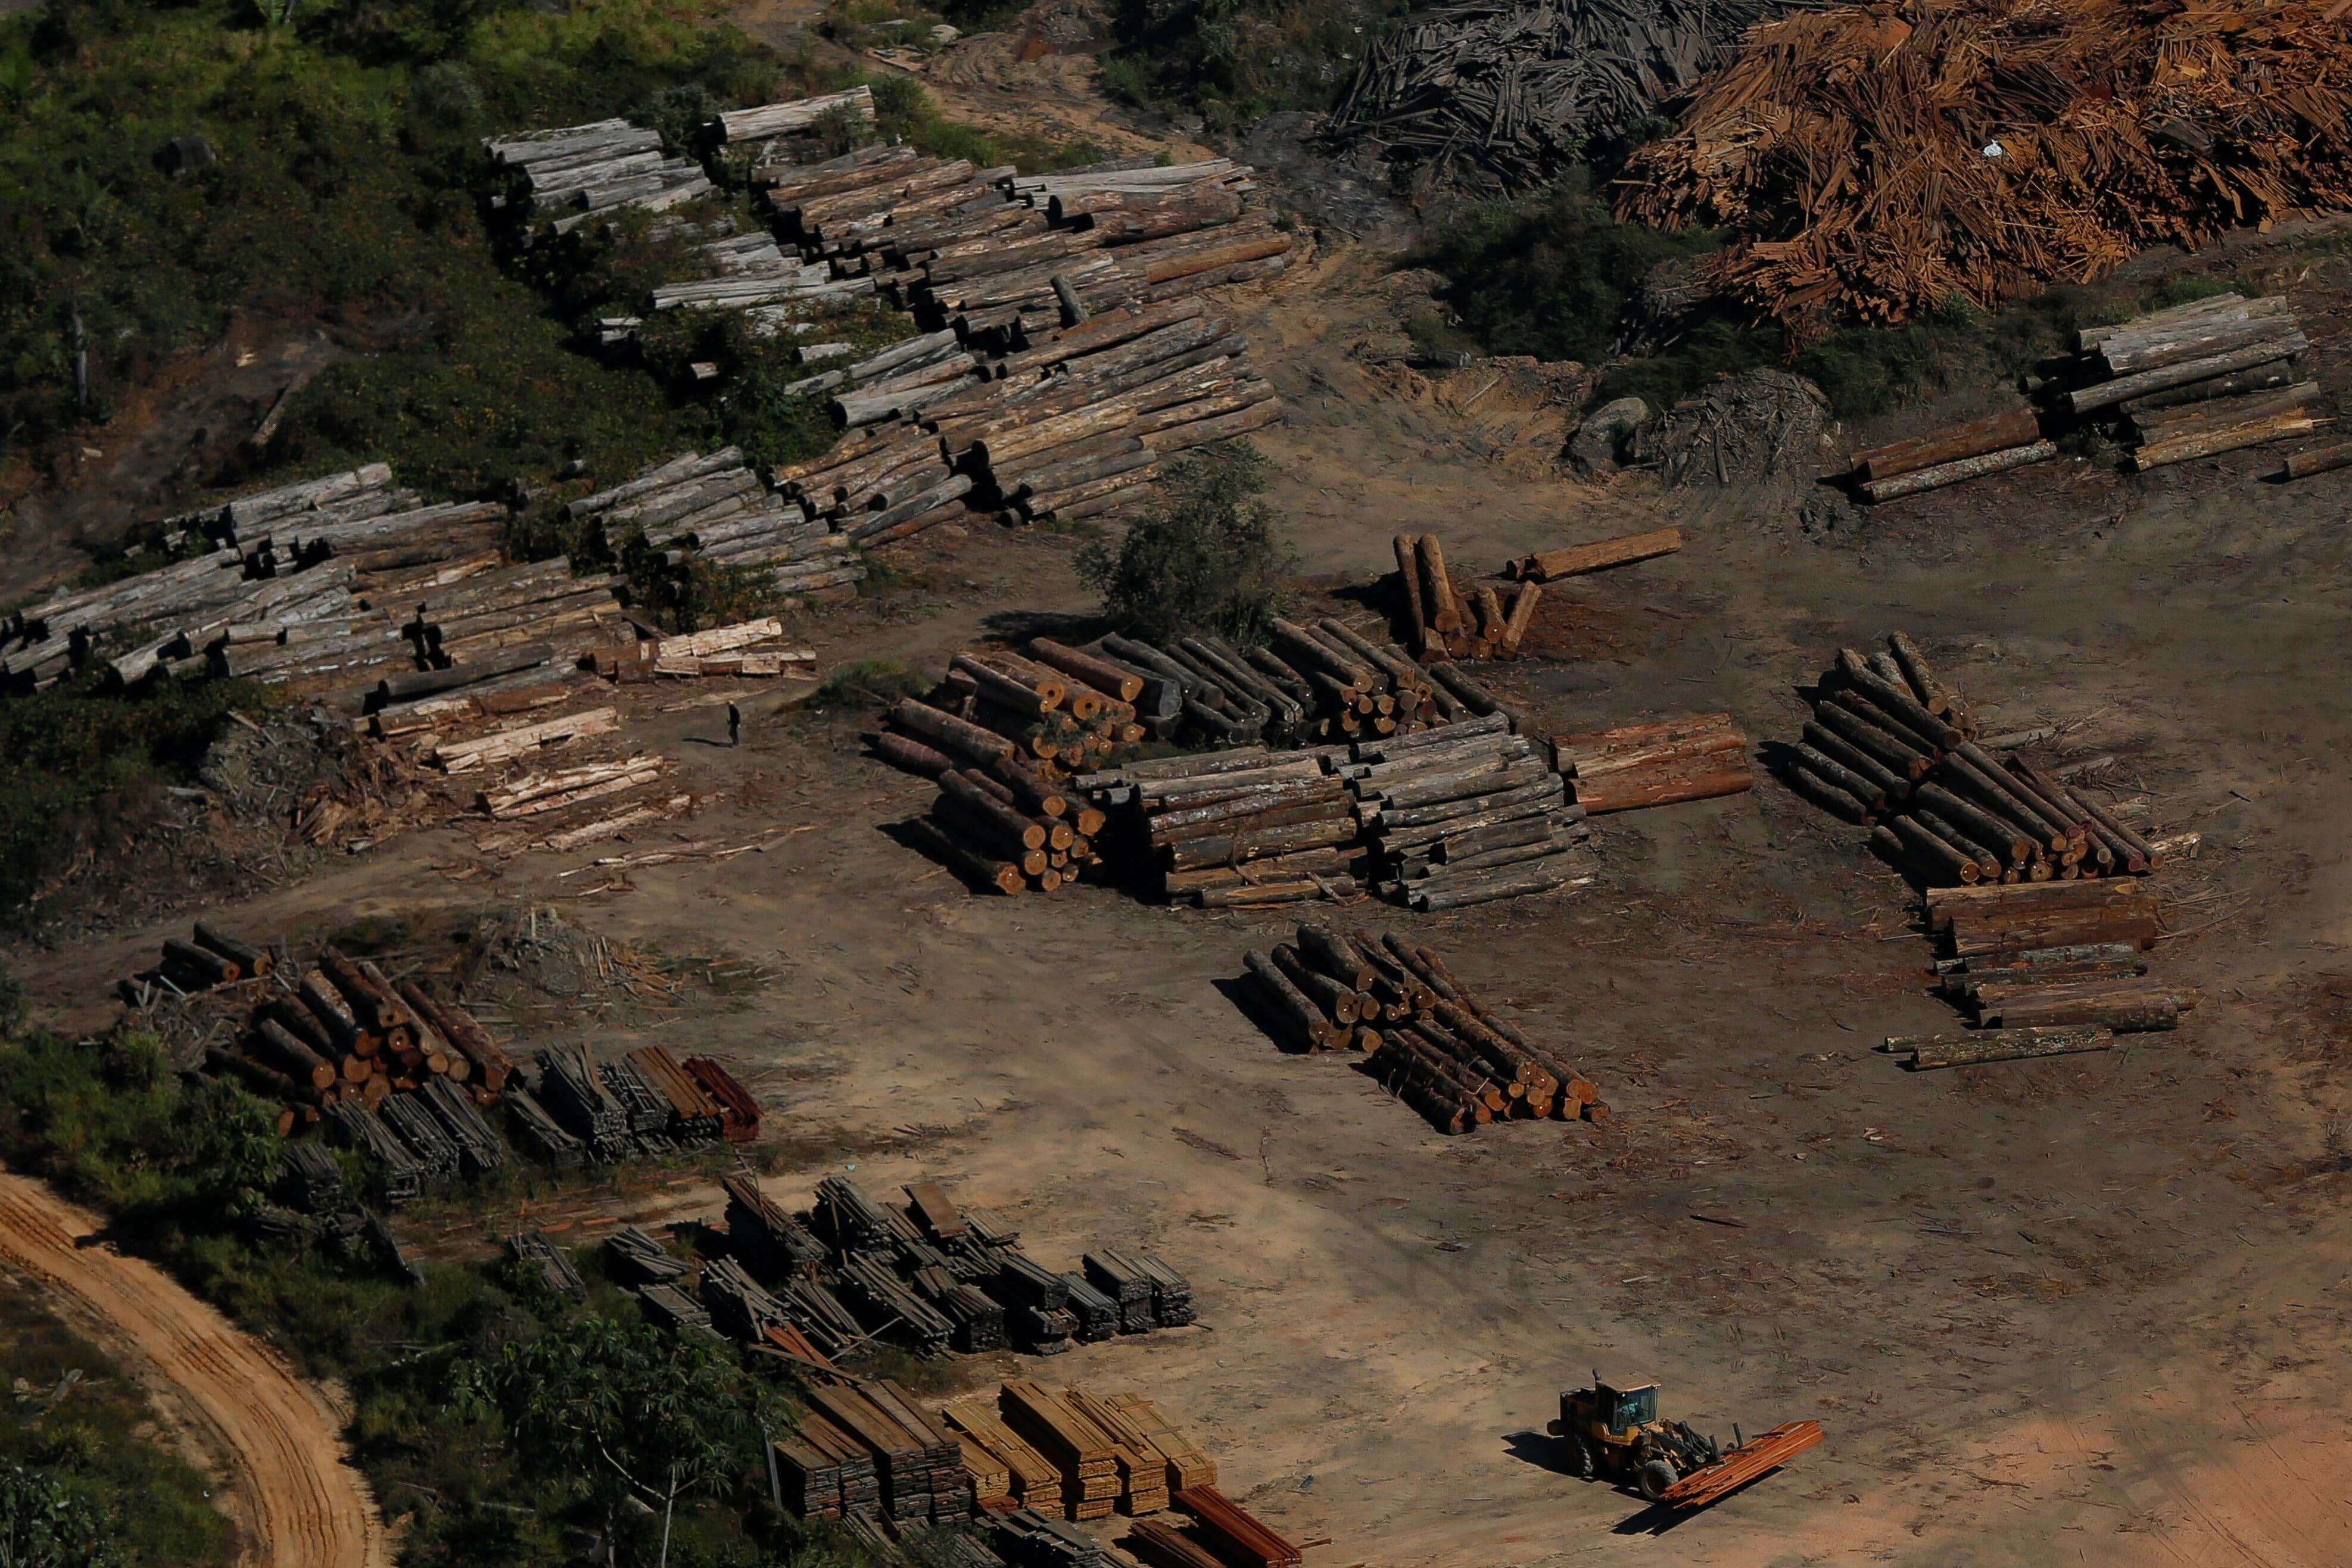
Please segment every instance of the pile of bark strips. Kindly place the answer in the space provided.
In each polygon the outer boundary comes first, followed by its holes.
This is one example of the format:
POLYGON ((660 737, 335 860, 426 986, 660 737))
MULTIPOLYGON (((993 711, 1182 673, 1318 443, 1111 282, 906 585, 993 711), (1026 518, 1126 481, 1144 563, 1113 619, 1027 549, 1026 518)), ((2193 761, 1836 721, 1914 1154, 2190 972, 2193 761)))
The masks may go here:
POLYGON ((1393 161, 1416 163, 1422 189, 1476 197, 1538 184, 1561 172, 1592 143, 1624 139, 1731 53, 1749 26, 1790 9, 1788 0, 1471 0, 1426 10, 1371 46, 1346 98, 1326 125, 1328 141, 1370 143, 1393 161))
POLYGON ((2342 110, 2352 84, 2352 34, 2326 5, 2165 0, 1964 0, 1897 16, 1881 5, 1784 17, 1751 31, 1736 58, 1700 85, 1675 132, 1637 155, 1620 187, 1619 215, 1655 226, 1727 228, 1741 240, 1709 264, 1717 289, 1811 338, 1843 321, 1895 322, 1957 295, 1988 308, 2060 281, 2090 281, 2151 245, 2197 246, 2225 231, 2303 209, 2352 205, 2352 129, 2342 110))

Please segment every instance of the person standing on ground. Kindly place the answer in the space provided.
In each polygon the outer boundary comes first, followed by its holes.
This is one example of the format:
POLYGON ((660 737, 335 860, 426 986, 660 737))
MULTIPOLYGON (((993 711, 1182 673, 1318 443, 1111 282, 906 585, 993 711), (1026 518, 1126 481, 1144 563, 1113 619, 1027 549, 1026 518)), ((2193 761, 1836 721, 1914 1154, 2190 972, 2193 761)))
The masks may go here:
POLYGON ((730 747, 739 747, 741 724, 741 713, 738 705, 730 701, 727 706, 727 717, 730 747))

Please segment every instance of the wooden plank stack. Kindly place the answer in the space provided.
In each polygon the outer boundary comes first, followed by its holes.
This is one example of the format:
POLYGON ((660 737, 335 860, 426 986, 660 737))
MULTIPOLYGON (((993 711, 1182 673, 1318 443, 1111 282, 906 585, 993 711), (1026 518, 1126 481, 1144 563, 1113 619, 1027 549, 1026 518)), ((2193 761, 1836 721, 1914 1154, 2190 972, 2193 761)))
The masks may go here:
POLYGON ((2077 334, 2078 354, 2072 362, 2056 368, 2040 390, 2044 398, 2073 418, 2118 419, 2134 445, 2131 465, 2141 471, 2307 434, 2317 426, 2313 411, 2326 396, 2305 368, 2311 345, 2284 297, 2249 298, 2227 292, 2115 326, 2085 328, 2077 334))
POLYGON ((516 217, 534 238, 564 234, 627 208, 663 212, 711 193, 715 190, 697 161, 664 156, 660 133, 613 119, 582 125, 535 131, 507 138, 485 138, 482 144, 492 168, 507 177, 507 189, 491 199, 494 209, 516 217))
POLYGON ((792 602, 833 602, 851 595, 867 572, 847 538, 772 488, 747 465, 740 449, 729 446, 703 455, 688 455, 649 466, 621 486, 573 500, 564 507, 567 517, 597 525, 614 559, 653 564, 687 580, 693 569, 722 567, 755 571, 770 591, 792 602))
POLYGON ((2352 41, 2329 6, 2285 2, 2246 15, 2195 4, 2169 10, 2128 0, 2086 0, 2054 12, 2006 0, 1963 0, 1911 16, 1852 5, 1763 23, 1746 35, 1735 57, 1697 83, 1674 132, 1637 152, 1617 189, 1620 216, 1656 227, 1728 228, 1740 242, 1702 264, 1706 282, 1738 304, 1780 318, 1803 340, 1844 321, 1898 322, 1958 296, 1989 309, 2058 281, 2093 281, 2150 246, 2196 247, 2223 232, 2307 211, 2352 206, 2352 149, 2332 109, 2352 90, 2352 41))
POLYGON ((1196 1531, 1212 1557, 1231 1568, 1296 1568, 1303 1563, 1303 1552, 1211 1485, 1181 1490, 1172 1499, 1175 1508, 1192 1517, 1196 1531))
POLYGON ((1525 0, 1468 0, 1423 11, 1372 43, 1325 132, 1336 141, 1367 141, 1385 157, 1420 163, 1419 181, 1459 194, 1490 194, 1539 184, 1584 157, 1592 144, 1646 134, 1643 125, 1734 50, 1748 26, 1794 7, 1786 0, 1737 0, 1727 6, 1688 0, 1580 0, 1533 5, 1525 0))
POLYGON ((1754 783, 1744 736, 1726 712, 1553 737, 1553 764, 1567 779, 1575 802, 1592 814, 1715 798, 1747 791, 1754 783))
POLYGON ((995 1514, 1024 1507, 1045 1516, 1063 1511, 1063 1483, 1060 1471, 1004 1423, 994 1400, 973 1396, 948 1402, 941 1412, 944 1419, 960 1438, 979 1507, 995 1514))
POLYGON ((1594 1085, 1554 1053, 1531 1042, 1510 1020, 1485 1007, 1459 982, 1433 950, 1391 934, 1301 925, 1295 942, 1245 956, 1264 1015, 1278 1039, 1307 1051, 1353 1050, 1369 1052, 1375 1076, 1445 1134, 1464 1133, 1497 1117, 1604 1121, 1609 1113, 1594 1085))
POLYGON ((577 1302, 585 1302, 589 1289, 564 1251, 556 1246, 544 1232, 528 1230, 516 1232, 507 1239, 507 1253, 511 1263, 537 1277, 546 1289, 577 1302))
POLYGON ((1399 534, 1392 542, 1415 656, 1430 663, 1456 659, 1497 660, 1517 658, 1542 592, 1540 578, 1558 574, 1542 569, 1543 556, 1526 558, 1537 567, 1518 573, 1522 580, 1507 603, 1496 589, 1483 584, 1465 595, 1447 570, 1442 543, 1435 534, 1399 534))

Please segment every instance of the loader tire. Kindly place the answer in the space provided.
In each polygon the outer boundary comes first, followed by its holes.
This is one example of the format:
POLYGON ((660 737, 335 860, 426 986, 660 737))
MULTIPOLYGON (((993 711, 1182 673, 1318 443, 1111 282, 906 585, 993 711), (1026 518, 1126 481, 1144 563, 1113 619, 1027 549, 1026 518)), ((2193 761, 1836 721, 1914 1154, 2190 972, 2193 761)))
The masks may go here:
POLYGON ((1598 1467, 1594 1449, 1589 1440, 1579 1439, 1574 1443, 1571 1454, 1571 1472, 1582 1480, 1591 1481, 1596 1478, 1598 1467))
POLYGON ((1638 1477, 1638 1486, 1642 1496, 1647 1500, 1654 1502, 1678 1479, 1673 1466, 1664 1459, 1653 1459, 1642 1466, 1638 1477))

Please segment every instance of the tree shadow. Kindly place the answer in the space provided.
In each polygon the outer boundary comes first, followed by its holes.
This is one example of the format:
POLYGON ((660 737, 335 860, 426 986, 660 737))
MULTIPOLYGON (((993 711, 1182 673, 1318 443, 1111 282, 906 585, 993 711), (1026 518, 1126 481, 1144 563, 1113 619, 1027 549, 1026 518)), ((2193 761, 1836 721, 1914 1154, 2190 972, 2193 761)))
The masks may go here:
POLYGON ((1073 644, 1089 642, 1113 627, 1099 614, 1024 610, 1008 610, 992 612, 983 617, 980 624, 992 634, 1018 643, 1040 636, 1073 644))
POLYGON ((1265 1033, 1286 1055, 1305 1055, 1311 1053, 1305 1042, 1297 1040, 1281 1017, 1264 998, 1255 979, 1245 977, 1221 977, 1212 982, 1215 988, 1246 1018, 1265 1033))

